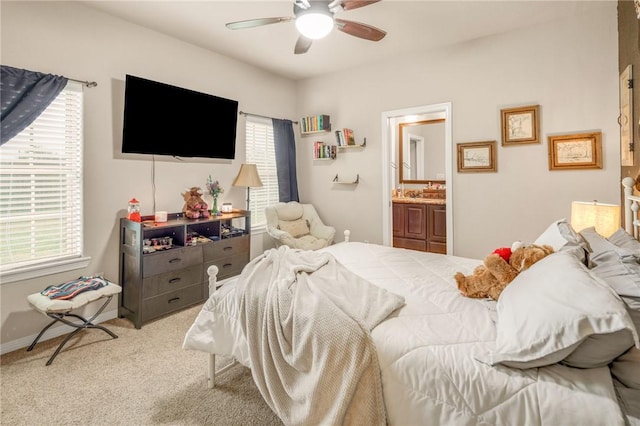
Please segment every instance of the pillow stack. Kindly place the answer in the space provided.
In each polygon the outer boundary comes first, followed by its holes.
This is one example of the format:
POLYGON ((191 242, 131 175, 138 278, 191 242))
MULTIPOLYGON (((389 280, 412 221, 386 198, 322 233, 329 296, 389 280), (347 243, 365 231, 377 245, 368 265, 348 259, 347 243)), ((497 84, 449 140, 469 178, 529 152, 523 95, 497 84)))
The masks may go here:
POLYGON ((627 383, 640 383, 640 356, 638 334, 639 325, 632 320, 633 312, 620 296, 640 297, 640 255, 640 242, 615 234, 618 239, 600 240, 588 232, 577 234, 564 219, 552 224, 534 243, 552 245, 557 252, 538 262, 518 276, 502 293, 497 303, 498 316, 496 346, 493 352, 477 357, 479 361, 492 365, 501 364, 516 368, 541 367, 559 362, 576 368, 596 368, 620 361, 612 365, 612 371, 620 370, 627 383), (588 269, 590 252, 594 267, 588 269), (626 374, 629 369, 635 370, 633 374, 626 374))
MULTIPOLYGON (((621 228, 607 239, 595 232, 595 228, 588 228, 580 232, 588 242, 591 248, 590 260, 593 265, 591 271, 612 287, 625 303, 628 311, 637 330, 640 330, 640 243, 629 234, 621 228)), ((633 347, 614 361, 611 365, 611 373, 625 386, 635 389, 640 390, 640 349, 633 347)))

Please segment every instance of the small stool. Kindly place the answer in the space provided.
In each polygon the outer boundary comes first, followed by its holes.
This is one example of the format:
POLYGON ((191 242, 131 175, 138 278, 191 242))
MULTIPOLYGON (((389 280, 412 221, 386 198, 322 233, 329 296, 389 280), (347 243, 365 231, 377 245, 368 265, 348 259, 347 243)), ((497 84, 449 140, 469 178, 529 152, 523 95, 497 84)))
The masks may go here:
POLYGON ((83 292, 68 300, 52 299, 39 293, 32 294, 27 297, 30 304, 37 310, 53 319, 53 321, 44 327, 26 351, 31 351, 45 332, 54 324, 58 321, 75 328, 60 344, 45 365, 49 366, 67 342, 75 335, 82 330, 88 328, 96 328, 102 330, 108 334, 114 339, 119 337, 105 327, 93 324, 92 321, 100 315, 114 296, 122 291, 121 287, 108 281, 107 285, 96 290, 91 290, 83 292), (87 319, 77 314, 71 313, 71 311, 101 299, 106 299, 102 305, 98 310, 91 318, 87 319), (67 317, 74 317, 82 322, 73 322, 67 319, 67 317))

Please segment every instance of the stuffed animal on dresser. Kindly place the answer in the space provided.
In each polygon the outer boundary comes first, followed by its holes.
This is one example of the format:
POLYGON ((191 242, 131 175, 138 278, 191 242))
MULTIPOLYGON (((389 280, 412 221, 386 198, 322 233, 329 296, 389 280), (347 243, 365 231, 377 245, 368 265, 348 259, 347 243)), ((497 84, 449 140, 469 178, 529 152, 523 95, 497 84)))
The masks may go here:
POLYGON ((203 192, 201 188, 197 187, 187 188, 183 194, 182 193, 185 203, 182 210, 185 216, 190 219, 209 218, 210 214, 207 203, 201 198, 203 192))
POLYGON ((459 290, 462 295, 472 298, 490 298, 496 301, 505 287, 512 282, 519 273, 527 269, 540 260, 554 252, 553 247, 546 245, 529 245, 525 246, 518 242, 510 248, 499 248, 485 258, 483 264, 476 267, 472 274, 467 276, 459 272, 454 275, 459 290))

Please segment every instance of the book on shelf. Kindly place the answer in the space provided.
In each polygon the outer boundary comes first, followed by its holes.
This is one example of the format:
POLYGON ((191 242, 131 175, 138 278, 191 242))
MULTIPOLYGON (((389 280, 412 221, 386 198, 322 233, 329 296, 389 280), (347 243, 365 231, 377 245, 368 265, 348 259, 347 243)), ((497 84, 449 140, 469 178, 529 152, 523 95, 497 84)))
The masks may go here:
POLYGON ((355 140, 354 133, 352 129, 345 128, 342 130, 343 136, 344 134, 345 145, 356 145, 355 140))
POLYGON ((342 130, 336 130, 335 132, 336 140, 336 144, 339 146, 343 146, 345 145, 345 141, 344 134, 342 130))
POLYGON ((330 145, 320 141, 316 141, 314 144, 314 159, 335 159, 337 152, 337 147, 334 145, 330 145))
POLYGON ((300 121, 301 131, 304 133, 314 132, 326 130, 329 130, 331 126, 330 123, 330 117, 327 115, 317 115, 313 116, 303 117, 300 121))

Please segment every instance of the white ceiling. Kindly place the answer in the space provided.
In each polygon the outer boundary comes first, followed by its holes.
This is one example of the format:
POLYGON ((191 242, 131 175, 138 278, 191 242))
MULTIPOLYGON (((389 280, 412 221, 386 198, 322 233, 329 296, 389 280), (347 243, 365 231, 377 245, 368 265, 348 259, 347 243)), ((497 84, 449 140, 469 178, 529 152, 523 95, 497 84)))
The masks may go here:
POLYGON ((266 17, 293 16, 293 1, 221 1, 217 0, 201 1, 176 0, 172 1, 84 1, 87 5, 115 16, 201 47, 293 79, 301 79, 366 64, 372 64, 404 54, 431 49, 537 24, 578 12, 581 2, 536 0, 532 1, 452 1, 411 1, 387 0, 354 10, 340 12, 337 17, 370 24, 387 32, 387 36, 379 42, 363 40, 335 30, 323 40, 316 41, 305 55, 294 55, 293 49, 298 36, 293 21, 241 30, 229 30, 224 25, 228 22, 266 17))

